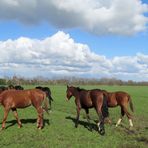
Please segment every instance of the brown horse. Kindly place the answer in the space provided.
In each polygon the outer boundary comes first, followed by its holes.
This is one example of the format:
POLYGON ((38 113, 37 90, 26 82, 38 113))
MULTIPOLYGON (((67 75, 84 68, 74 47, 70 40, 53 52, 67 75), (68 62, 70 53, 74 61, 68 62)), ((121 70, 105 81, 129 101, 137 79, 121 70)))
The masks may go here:
POLYGON ((133 106, 133 105, 130 95, 128 93, 121 91, 112 92, 108 92, 104 90, 102 91, 106 94, 107 98, 107 101, 108 107, 113 107, 120 106, 121 108, 121 116, 118 120, 116 124, 116 127, 120 124, 125 114, 126 114, 126 117, 127 115, 129 121, 130 127, 133 127, 132 116, 129 112, 127 108, 128 108, 128 103, 130 106, 130 108, 132 112, 134 111, 133 106))
POLYGON ((107 117, 108 117, 108 112, 107 101, 105 97, 102 92, 98 89, 89 90, 81 89, 77 87, 70 86, 67 86, 66 96, 68 101, 73 95, 75 97, 75 101, 77 113, 75 125, 75 127, 78 127, 78 124, 81 107, 82 108, 85 110, 87 117, 88 123, 89 121, 89 108, 93 108, 94 107, 99 117, 99 123, 97 124, 98 126, 98 132, 102 135, 106 134, 105 133, 104 124, 104 118, 107 117))
POLYGON ((5 124, 9 111, 12 110, 16 119, 18 123, 18 126, 19 128, 22 127, 22 124, 18 117, 17 108, 24 108, 29 106, 32 105, 36 108, 38 114, 37 123, 37 128, 41 129, 42 127, 43 129, 43 112, 42 103, 44 103, 44 106, 47 113, 48 111, 48 101, 46 99, 46 95, 43 91, 36 89, 31 89, 29 90, 18 90, 20 91, 14 90, 6 90, 0 94, 0 103, 4 108, 4 117, 2 123, 2 129, 6 128, 5 127, 5 124))

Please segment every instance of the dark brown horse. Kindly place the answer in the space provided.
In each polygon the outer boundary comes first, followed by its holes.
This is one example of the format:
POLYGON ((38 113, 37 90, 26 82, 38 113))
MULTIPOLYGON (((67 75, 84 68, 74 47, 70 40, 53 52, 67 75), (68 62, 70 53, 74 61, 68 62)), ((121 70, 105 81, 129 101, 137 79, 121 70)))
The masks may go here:
POLYGON ((8 90, 8 88, 4 86, 0 86, 0 95, 3 91, 8 90))
POLYGON ((9 111, 12 110, 16 119, 18 123, 18 126, 19 128, 22 127, 22 124, 18 117, 17 108, 24 108, 29 106, 32 105, 36 108, 38 114, 37 123, 37 128, 41 129, 42 127, 43 129, 43 110, 42 105, 44 102, 44 108, 48 113, 48 101, 46 99, 46 95, 43 91, 36 89, 31 89, 29 90, 6 90, 0 94, 0 103, 4 108, 4 117, 2 123, 2 129, 6 128, 5 127, 5 124, 9 111))
POLYGON ((99 119, 99 123, 97 124, 98 126, 98 130, 101 135, 105 134, 104 123, 104 118, 107 117, 108 117, 108 112, 107 101, 103 93, 98 89, 89 90, 81 89, 77 87, 70 86, 67 86, 66 96, 68 101, 73 95, 75 97, 75 101, 77 113, 75 125, 75 127, 78 127, 78 124, 81 107, 82 108, 85 110, 87 117, 88 123, 89 121, 89 108, 93 108, 94 107, 98 115, 99 119))
POLYGON ((121 91, 112 92, 108 92, 104 90, 102 91, 106 94, 107 98, 107 101, 108 107, 113 107, 120 106, 121 108, 121 116, 118 120, 116 124, 116 127, 120 124, 125 114, 126 114, 127 118, 128 116, 130 127, 133 127, 132 116, 129 112, 128 109, 128 103, 130 106, 130 108, 133 113, 134 109, 133 111, 133 105, 130 95, 128 93, 121 91))
POLYGON ((21 85, 17 85, 15 86, 11 84, 12 85, 10 85, 6 88, 10 90, 11 89, 20 90, 24 90, 24 89, 21 85))
POLYGON ((24 90, 24 89, 21 85, 17 85, 13 87, 15 88, 13 89, 20 90, 24 90))

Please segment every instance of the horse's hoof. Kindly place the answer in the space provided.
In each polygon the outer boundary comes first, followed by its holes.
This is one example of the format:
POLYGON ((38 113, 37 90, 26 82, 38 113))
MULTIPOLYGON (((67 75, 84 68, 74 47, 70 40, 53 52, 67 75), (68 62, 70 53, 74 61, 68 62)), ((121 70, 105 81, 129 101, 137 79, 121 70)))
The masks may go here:
POLYGON ((104 129, 100 129, 99 131, 100 135, 104 135, 105 134, 105 130, 104 129))
POLYGON ((130 126, 129 129, 131 131, 133 131, 133 126, 130 126))
POLYGON ((100 135, 104 135, 105 133, 105 128, 104 127, 100 127, 99 126, 98 131, 100 134, 100 135))
POLYGON ((112 124, 112 121, 110 120, 109 119, 108 124, 112 124))
POLYGON ((117 128, 118 126, 116 123, 115 127, 117 128))
POLYGON ((107 118, 103 121, 107 124, 112 124, 112 121, 109 119, 107 118))
POLYGON ((21 128, 22 126, 23 125, 19 125, 18 128, 21 128))
POLYGON ((41 128, 43 127, 38 127, 39 130, 43 129, 41 128))
POLYGON ((0 131, 4 130, 5 128, 3 126, 1 129, 0 127, 0 131))
POLYGON ((93 132, 92 128, 90 128, 89 131, 92 132, 93 132))

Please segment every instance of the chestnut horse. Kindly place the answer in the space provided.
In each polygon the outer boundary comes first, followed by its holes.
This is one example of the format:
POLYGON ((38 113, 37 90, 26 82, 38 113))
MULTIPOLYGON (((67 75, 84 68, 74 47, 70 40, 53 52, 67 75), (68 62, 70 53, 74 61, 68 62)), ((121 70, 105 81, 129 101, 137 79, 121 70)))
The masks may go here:
POLYGON ((89 108, 93 108, 94 107, 98 115, 99 119, 98 128, 98 132, 102 135, 106 134, 105 133, 104 124, 104 118, 107 117, 108 117, 108 112, 107 101, 103 93, 98 89, 94 89, 90 90, 80 89, 79 87, 67 86, 66 97, 67 95, 67 100, 71 100, 69 99, 73 96, 75 97, 75 101, 77 113, 75 125, 75 127, 78 127, 78 124, 81 107, 82 108, 85 110, 87 116, 87 120, 89 123, 89 108))
POLYGON ((9 111, 12 110, 17 121, 19 129, 21 126, 22 128, 22 124, 18 117, 17 108, 23 108, 27 107, 31 105, 33 105, 37 111, 38 115, 37 122, 37 128, 41 129, 42 127, 43 129, 43 110, 42 105, 44 102, 44 108, 47 113, 48 113, 48 101, 46 99, 46 93, 43 92, 43 91, 36 89, 30 89, 28 90, 6 90, 0 94, 0 103, 4 108, 4 117, 2 121, 2 129, 6 128, 5 127, 5 124, 9 111))
POLYGON ((112 92, 108 92, 104 90, 102 90, 105 94, 107 98, 107 101, 108 107, 113 107, 120 106, 121 108, 121 116, 118 120, 116 124, 116 127, 120 124, 125 114, 126 114, 127 117, 129 121, 130 127, 133 127, 132 116, 129 112, 127 108, 128 108, 128 103, 130 106, 130 108, 132 112, 134 111, 133 106, 132 100, 129 94, 125 92, 121 91, 112 92))

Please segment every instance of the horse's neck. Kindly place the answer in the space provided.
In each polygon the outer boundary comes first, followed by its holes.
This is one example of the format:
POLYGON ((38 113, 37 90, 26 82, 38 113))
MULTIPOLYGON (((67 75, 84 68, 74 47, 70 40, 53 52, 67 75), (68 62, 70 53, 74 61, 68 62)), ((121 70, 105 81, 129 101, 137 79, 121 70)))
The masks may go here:
POLYGON ((81 91, 76 91, 73 93, 73 97, 74 96, 76 100, 81 100, 81 98, 85 98, 89 96, 87 95, 90 95, 90 91, 85 91, 87 90, 83 91, 85 90, 81 91))
POLYGON ((76 92, 73 92, 73 96, 76 98, 80 97, 79 96, 79 92, 78 91, 74 91, 76 92))
POLYGON ((80 92, 78 90, 74 90, 73 93, 74 98, 75 96, 75 100, 78 100, 80 97, 80 92))
POLYGON ((78 92, 76 91, 73 96, 75 97, 75 103, 78 108, 81 108, 81 103, 80 98, 81 100, 80 96, 80 92, 78 92))

